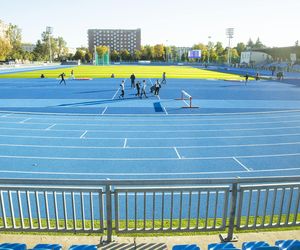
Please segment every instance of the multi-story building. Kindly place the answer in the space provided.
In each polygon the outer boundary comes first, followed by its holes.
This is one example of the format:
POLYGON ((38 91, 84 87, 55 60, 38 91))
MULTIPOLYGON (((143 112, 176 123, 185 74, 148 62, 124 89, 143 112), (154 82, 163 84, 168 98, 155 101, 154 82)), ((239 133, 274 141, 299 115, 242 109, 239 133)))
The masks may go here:
POLYGON ((141 50, 141 29, 132 29, 128 30, 120 29, 88 29, 88 37, 89 51, 93 52, 95 46, 108 46, 111 51, 115 50, 119 52, 123 50, 128 50, 132 55, 135 50, 141 50))

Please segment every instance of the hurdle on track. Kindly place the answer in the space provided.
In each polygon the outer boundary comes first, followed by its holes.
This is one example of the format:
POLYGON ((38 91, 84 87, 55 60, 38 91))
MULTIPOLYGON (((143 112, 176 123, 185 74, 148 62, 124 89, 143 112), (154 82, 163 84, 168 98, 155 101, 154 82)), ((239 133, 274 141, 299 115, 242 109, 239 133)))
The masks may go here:
POLYGON ((182 90, 181 93, 181 98, 175 99, 176 100, 181 100, 188 106, 184 106, 181 108, 200 108, 192 105, 192 101, 193 99, 191 95, 186 92, 187 91, 182 90))

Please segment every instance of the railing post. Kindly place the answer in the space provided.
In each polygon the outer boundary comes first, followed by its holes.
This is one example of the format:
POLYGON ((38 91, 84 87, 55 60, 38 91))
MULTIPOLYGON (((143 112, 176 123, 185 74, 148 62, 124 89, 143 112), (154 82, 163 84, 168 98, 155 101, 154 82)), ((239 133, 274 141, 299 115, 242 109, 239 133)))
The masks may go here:
POLYGON ((234 183, 232 184, 231 197, 231 203, 229 219, 228 232, 226 237, 222 235, 220 235, 220 238, 222 242, 224 242, 237 241, 237 237, 233 235, 233 233, 235 225, 235 221, 237 204, 238 187, 238 183, 234 183))
POLYGON ((106 185, 105 191, 106 199, 106 214, 107 232, 107 237, 106 242, 109 243, 112 241, 112 196, 111 187, 110 185, 106 185))

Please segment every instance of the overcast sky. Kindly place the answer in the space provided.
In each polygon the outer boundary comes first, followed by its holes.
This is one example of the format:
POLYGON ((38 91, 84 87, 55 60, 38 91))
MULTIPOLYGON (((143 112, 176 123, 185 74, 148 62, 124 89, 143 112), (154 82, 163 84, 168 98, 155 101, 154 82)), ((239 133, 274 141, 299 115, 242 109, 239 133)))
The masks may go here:
POLYGON ((23 42, 36 43, 47 26, 52 26, 54 30, 54 37, 61 36, 66 40, 69 47, 87 46, 87 30, 93 28, 100 28, 129 29, 142 28, 142 45, 162 43, 169 45, 184 46, 191 46, 199 42, 207 43, 210 35, 212 42, 221 41, 224 45, 228 44, 224 30, 229 27, 235 28, 233 43, 242 42, 246 43, 251 38, 255 41, 258 37, 267 46, 293 46, 296 40, 300 40, 300 13, 300 0, 0 0, 0 18, 3 22, 17 24, 22 30, 23 42))

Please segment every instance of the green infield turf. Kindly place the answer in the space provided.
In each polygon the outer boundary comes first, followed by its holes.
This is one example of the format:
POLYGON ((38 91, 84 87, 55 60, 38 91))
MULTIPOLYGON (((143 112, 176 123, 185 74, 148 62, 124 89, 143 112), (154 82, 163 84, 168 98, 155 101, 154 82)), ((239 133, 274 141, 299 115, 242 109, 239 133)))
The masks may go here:
POLYGON ((241 80, 241 77, 237 75, 223 73, 206 70, 185 66, 126 66, 116 65, 114 66, 78 66, 70 68, 56 69, 48 70, 48 69, 32 71, 28 72, 20 72, 0 75, 0 78, 39 78, 41 74, 44 74, 46 78, 57 78, 63 71, 66 75, 67 79, 70 75, 71 69, 75 70, 74 71, 75 78, 110 78, 113 73, 116 78, 129 78, 133 72, 137 78, 156 78, 160 79, 162 77, 162 73, 166 71, 167 78, 197 79, 224 79, 241 80))

